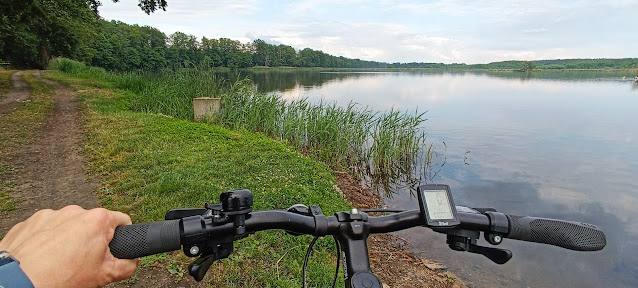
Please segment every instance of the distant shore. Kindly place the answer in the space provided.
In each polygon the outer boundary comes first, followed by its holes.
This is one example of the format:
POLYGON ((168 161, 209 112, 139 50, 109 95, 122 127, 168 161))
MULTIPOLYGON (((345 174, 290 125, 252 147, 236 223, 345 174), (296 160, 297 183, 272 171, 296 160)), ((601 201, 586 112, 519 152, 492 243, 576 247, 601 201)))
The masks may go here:
MULTIPOLYGON (((279 67, 255 66, 254 67, 242 68, 237 70, 244 71, 258 72, 265 71, 308 71, 331 72, 393 72, 416 71, 447 72, 470 72, 474 71, 481 72, 514 72, 518 73, 541 72, 553 71, 551 72, 573 71, 611 72, 629 72, 638 75, 638 68, 590 68, 586 69, 566 68, 562 69, 554 68, 539 68, 529 71, 522 71, 519 69, 500 69, 472 68, 468 67, 464 68, 337 68, 315 67, 295 67, 283 66, 279 67)), ((231 71, 231 69, 226 67, 215 67, 214 70, 219 71, 231 71)))

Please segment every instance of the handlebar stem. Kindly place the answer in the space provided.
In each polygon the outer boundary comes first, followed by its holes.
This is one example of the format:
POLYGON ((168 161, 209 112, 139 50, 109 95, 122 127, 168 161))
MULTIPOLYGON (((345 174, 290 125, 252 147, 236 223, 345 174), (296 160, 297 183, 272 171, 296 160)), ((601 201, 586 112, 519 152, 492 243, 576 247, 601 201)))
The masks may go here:
POLYGON ((370 233, 370 225, 367 221, 369 217, 364 213, 351 214, 353 213, 338 212, 335 216, 340 221, 339 232, 336 237, 342 248, 344 267, 344 275, 346 287, 357 288, 381 288, 382 284, 375 275, 371 273, 370 266, 367 243, 367 239, 370 233))

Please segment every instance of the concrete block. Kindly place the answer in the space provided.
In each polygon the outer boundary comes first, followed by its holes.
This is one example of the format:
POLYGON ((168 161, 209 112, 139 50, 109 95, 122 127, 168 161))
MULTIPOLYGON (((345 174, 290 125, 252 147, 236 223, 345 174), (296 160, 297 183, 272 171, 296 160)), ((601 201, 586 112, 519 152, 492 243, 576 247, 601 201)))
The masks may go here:
POLYGON ((205 119, 214 117, 214 114, 219 113, 220 107, 220 98, 201 97, 193 99, 194 117, 194 122, 199 122, 205 119))

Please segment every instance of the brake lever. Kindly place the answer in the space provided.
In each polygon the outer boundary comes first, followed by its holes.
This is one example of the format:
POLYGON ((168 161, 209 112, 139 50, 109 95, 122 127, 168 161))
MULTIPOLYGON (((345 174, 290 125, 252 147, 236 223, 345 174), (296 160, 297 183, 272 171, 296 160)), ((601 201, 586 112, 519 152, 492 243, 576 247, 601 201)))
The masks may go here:
POLYGON ((497 264, 504 264, 510 260, 514 254, 509 250, 476 245, 478 239, 480 235, 479 231, 459 229, 451 229, 447 230, 439 229, 435 231, 447 234, 447 243, 450 248, 457 251, 466 251, 472 253, 483 255, 497 264))
POLYGON ((227 258, 232 253, 233 249, 233 242, 229 242, 216 245, 205 254, 193 262, 189 266, 189 274, 198 282, 202 280, 206 274, 211 265, 217 260, 227 258))
POLYGON ((482 255, 493 261, 495 263, 500 264, 504 264, 508 262, 512 258, 513 254, 510 250, 497 248, 487 247, 471 244, 468 248, 468 252, 482 255))

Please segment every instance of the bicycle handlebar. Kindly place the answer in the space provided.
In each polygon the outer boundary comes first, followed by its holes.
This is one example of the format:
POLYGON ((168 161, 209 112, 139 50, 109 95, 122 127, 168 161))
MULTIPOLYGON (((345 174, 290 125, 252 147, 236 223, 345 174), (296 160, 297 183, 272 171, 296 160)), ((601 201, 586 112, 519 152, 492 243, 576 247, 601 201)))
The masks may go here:
MULTIPOLYGON (((552 219, 509 215, 505 214, 508 220, 509 233, 501 235, 507 238, 547 244, 578 251, 592 251, 601 250, 606 244, 605 234, 595 225, 552 219)), ((181 220, 171 220, 149 223, 144 223, 117 227, 113 239, 109 245, 111 252, 116 258, 131 259, 180 249, 182 242, 184 230, 181 224, 181 220)), ((277 229, 283 229, 298 234, 309 234, 319 236, 334 235, 341 233, 339 228, 341 223, 336 215, 325 217, 326 221, 325 234, 317 235, 317 225, 314 217, 281 210, 253 211, 246 215, 245 224, 246 232, 251 233, 264 230, 277 229)), ((366 217, 372 234, 393 232, 413 227, 426 225, 419 210, 410 210, 390 215, 366 217)), ((491 227, 490 218, 483 214, 458 212, 458 219, 462 223, 453 229, 460 229, 489 232, 491 227)), ((203 219, 202 226, 208 237, 231 236, 235 235, 235 227, 232 222, 215 226, 210 219, 203 219)))
POLYGON ((525 216, 505 215, 508 217, 510 225, 510 232, 507 238, 531 242, 543 243, 577 251, 594 251, 601 250, 606 244, 606 239, 604 233, 594 225, 583 223, 525 216))
POLYGON ((109 245, 111 253, 117 258, 124 259, 133 259, 160 253, 178 250, 181 248, 180 232, 180 220, 168 220, 149 223, 142 223, 117 227, 113 238, 109 245))
MULTIPOLYGON (((411 210, 383 216, 370 216, 354 208, 349 212, 338 212, 331 216, 326 217, 318 206, 293 205, 286 211, 280 210, 252 211, 252 194, 249 190, 238 189, 224 192, 220 195, 220 203, 206 204, 204 208, 175 209, 167 212, 164 221, 117 227, 109 247, 114 257, 131 259, 183 248, 185 256, 200 257, 189 265, 189 273, 197 281, 201 281, 214 261, 229 257, 233 250, 234 241, 263 230, 282 229, 293 235, 309 234, 318 237, 333 235, 343 258, 345 285, 350 288, 382 288, 381 281, 371 272, 367 240, 370 234, 392 232, 419 226, 428 227, 437 232, 447 234, 447 245, 454 250, 480 254, 499 264, 504 264, 513 257, 510 250, 476 245, 481 231, 489 244, 498 245, 505 238, 542 243, 579 251, 593 251, 602 249, 606 244, 605 234, 595 226, 589 224, 500 213, 490 208, 477 208, 457 207, 458 225, 446 227, 430 227, 422 210, 411 210)), ((313 239, 306 255, 307 260, 313 244, 313 239)), ((304 272, 307 267, 304 261, 304 272)))

